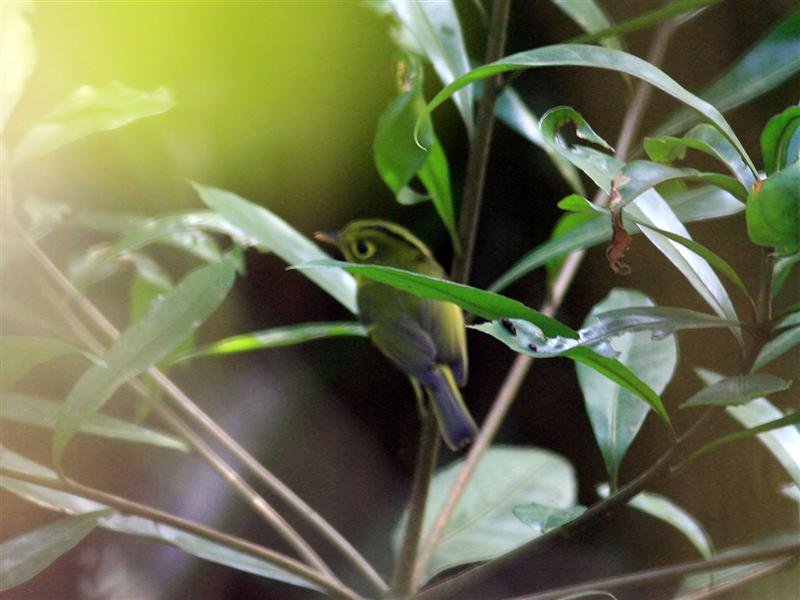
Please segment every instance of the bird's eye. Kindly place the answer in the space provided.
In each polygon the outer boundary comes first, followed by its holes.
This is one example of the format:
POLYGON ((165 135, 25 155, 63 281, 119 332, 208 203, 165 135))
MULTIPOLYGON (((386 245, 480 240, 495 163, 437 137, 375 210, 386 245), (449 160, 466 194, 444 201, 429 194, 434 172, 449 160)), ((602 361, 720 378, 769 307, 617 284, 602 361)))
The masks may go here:
POLYGON ((374 254, 376 250, 376 246, 372 242, 365 240, 358 240, 353 246, 353 251, 356 257, 360 259, 366 259, 370 257, 374 254))

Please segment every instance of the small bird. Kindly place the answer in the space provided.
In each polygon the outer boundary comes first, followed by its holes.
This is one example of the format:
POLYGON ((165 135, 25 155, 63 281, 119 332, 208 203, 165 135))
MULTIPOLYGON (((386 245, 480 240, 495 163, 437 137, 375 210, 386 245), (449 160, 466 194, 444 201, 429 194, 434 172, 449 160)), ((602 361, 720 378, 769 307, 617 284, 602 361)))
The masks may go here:
MULTIPOLYGON (((419 396, 419 385, 424 389, 437 420, 442 437, 451 449, 456 450, 470 443, 478 430, 463 400, 458 387, 465 385, 467 377, 467 359, 465 326, 461 309, 454 304, 423 298, 356 275, 359 318, 366 327, 372 341, 398 368, 409 376, 419 396)), ((349 262, 393 267, 440 278, 446 278, 445 271, 422 242, 405 228, 390 222, 379 220, 356 220, 337 232, 317 232, 314 238, 337 246, 349 262)))

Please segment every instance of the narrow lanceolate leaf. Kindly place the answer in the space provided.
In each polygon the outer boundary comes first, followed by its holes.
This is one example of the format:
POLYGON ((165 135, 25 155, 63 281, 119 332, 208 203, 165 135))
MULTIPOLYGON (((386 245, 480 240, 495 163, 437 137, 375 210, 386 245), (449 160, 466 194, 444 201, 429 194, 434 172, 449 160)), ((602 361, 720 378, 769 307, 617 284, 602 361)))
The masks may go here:
POLYGON ((551 0, 562 12, 568 16, 588 34, 594 34, 598 32, 607 32, 598 41, 604 46, 620 50, 624 49, 622 41, 615 33, 607 33, 612 24, 600 5, 594 0, 551 0))
POLYGON ((40 157, 66 145, 98 132, 116 129, 139 119, 159 114, 169 110, 174 104, 170 91, 162 87, 150 92, 132 89, 116 81, 101 87, 87 85, 81 86, 60 104, 42 117, 25 133, 13 151, 12 162, 17 165, 40 157))
MULTIPOLYGON (((724 113, 778 86, 800 70, 800 9, 793 12, 745 53, 726 73, 700 94, 703 99, 711 103, 724 113)), ((659 128, 655 135, 670 134, 687 129, 701 120, 700 116, 688 109, 683 109, 659 128)))
POLYGON ((680 406, 683 408, 699 406, 732 406, 744 404, 756 398, 788 389, 792 382, 770 374, 752 373, 745 375, 738 375, 724 378, 696 393, 680 406))
POLYGON ((757 174, 747 167, 741 156, 729 141, 713 125, 703 123, 694 127, 681 138, 666 136, 644 139, 644 147, 651 160, 662 163, 671 163, 675 161, 684 159, 687 149, 693 149, 704 153, 722 162, 745 189, 749 189, 755 182, 757 174))
POLYGON ((513 514, 521 521, 527 525, 535 529, 540 533, 545 533, 550 530, 558 528, 574 520, 586 511, 586 507, 581 505, 572 506, 565 509, 556 508, 536 503, 531 503, 513 507, 513 514))
MULTIPOLYGON (((796 485, 800 486, 800 429, 796 425, 772 430, 758 435, 758 438, 781 464, 790 476, 796 485)), ((784 418, 786 415, 765 398, 758 398, 742 406, 730 406, 725 409, 728 414, 746 428, 752 428, 784 418)), ((703 369, 698 369, 697 374, 708 386, 722 380, 722 375, 703 369)))
POLYGON ((788 329, 780 333, 764 345, 756 358, 752 367, 752 371, 758 371, 771 362, 800 344, 800 326, 788 329))
POLYGON ((755 166, 730 126, 721 114, 713 105, 691 93, 678 84, 662 71, 644 60, 627 53, 607 48, 578 44, 560 44, 530 50, 505 57, 493 63, 477 68, 448 85, 434 97, 427 107, 426 112, 431 112, 459 90, 474 82, 500 73, 544 66, 580 66, 607 69, 629 74, 646 82, 674 97, 701 114, 718 128, 734 145, 750 168, 755 171, 755 166))
MULTIPOLYGON (((320 590, 316 584, 264 560, 205 539, 189 532, 144 518, 113 513, 99 521, 99 525, 105 529, 154 540, 171 545, 197 557, 259 576, 314 590, 320 590)), ((26 500, 46 509, 75 514, 81 514, 108 509, 106 506, 85 498, 6 477, 0 477, 0 487, 26 500)), ((56 478, 56 473, 45 467, 0 446, 0 465, 37 476, 56 478)))
MULTIPOLYGON (((625 454, 638 433, 650 409, 649 405, 626 389, 578 363, 577 374, 579 383, 595 437, 603 458, 613 489, 617 489, 619 469, 625 454)), ((613 339, 613 349, 619 353, 618 360, 639 376, 656 394, 661 394, 672 377, 677 363, 677 344, 673 335, 655 342, 648 332, 630 332, 613 339)), ((589 329, 604 325, 602 318, 611 310, 616 312, 627 307, 653 307, 653 302, 646 296, 636 291, 616 288, 605 299, 593 307, 584 323, 584 328, 589 329)))
POLYGON ((275 328, 229 337, 178 357, 176 361, 204 356, 224 355, 263 349, 287 346, 331 337, 350 336, 367 336, 366 327, 357 322, 321 322, 275 328))
MULTIPOLYGON (((699 552, 703 558, 710 559, 714 553, 714 548, 710 538, 700 523, 691 515, 672 501, 662 495, 649 492, 641 492, 627 504, 672 526, 683 534, 699 552)), ((608 498, 610 491, 608 484, 600 484, 597 488, 598 495, 603 498, 608 498)))
POLYGON ((0 353, 2 357, 2 366, 0 380, 0 389, 5 390, 9 389, 37 365, 42 364, 60 356, 75 354, 86 355, 82 350, 68 343, 58 339, 23 336, 4 336, 0 337, 0 353))
POLYGON ((794 268, 800 263, 800 251, 794 254, 780 258, 775 262, 773 270, 773 285, 772 296, 777 297, 780 293, 794 268))
MULTIPOLYGON (((573 468, 567 460, 552 452, 538 448, 495 446, 489 449, 481 459, 435 549, 432 560, 423 576, 423 583, 448 568, 491 559, 506 553, 541 535, 541 531, 523 523, 513 513, 513 507, 533 503, 557 510, 567 510, 575 506, 577 488, 573 468)), ((430 530, 463 463, 463 458, 440 470, 432 479, 426 505, 423 538, 430 530)), ((403 517, 395 529, 393 539, 396 552, 405 524, 403 517)))
MULTIPOLYGON (((315 244, 275 214, 228 191, 193 183, 195 189, 203 202, 224 217, 235 227, 256 241, 259 246, 274 253, 289 264, 294 264, 309 261, 331 258, 315 244)), ((306 276, 355 314, 357 313, 355 294, 356 290, 354 278, 348 273, 341 270, 330 269, 326 271, 308 272, 306 276)))
POLYGON ((792 106, 769 120, 763 131, 760 139, 765 172, 768 176, 800 160, 800 106, 792 106))
MULTIPOLYGON (((523 276, 574 251, 591 247, 609 241, 611 233, 610 215, 598 213, 592 217, 561 234, 553 237, 535 248, 525 255, 488 287, 490 291, 498 292, 523 276)), ((744 210, 744 205, 725 191, 715 187, 706 186, 669 198, 667 202, 682 223, 714 219, 729 216, 744 210)), ((636 224, 626 220, 631 235, 640 233, 636 224)))
MULTIPOLYGON (((437 2, 408 2, 404 0, 380 0, 366 5, 388 14, 393 14, 398 22, 398 30, 394 32, 395 42, 409 52, 423 55, 430 61, 442 82, 446 85, 470 70, 470 63, 465 46, 461 27, 454 3, 450 0, 444 0, 437 2)), ((473 127, 473 93, 470 89, 462 91, 455 95, 454 101, 470 134, 473 127)))
POLYGON ((111 514, 109 509, 63 518, 38 529, 23 534, 0 544, 0 592, 13 588, 31 579, 51 565, 54 561, 74 547, 96 528, 100 519, 111 514))
POLYGON ((0 55, 0 70, 3 74, 3 84, 0 89, 0 132, 4 129, 7 120, 23 91, 28 78, 36 62, 36 45, 26 15, 33 7, 33 2, 26 1, 3 3, 3 17, 0 23, 3 42, 3 51, 0 55))
POLYGON ((746 206, 747 228, 750 239, 758 245, 777 248, 786 253, 795 253, 800 251, 800 162, 797 162, 762 181, 750 191, 746 206))
POLYGON ((800 326, 800 310, 794 311, 796 312, 791 312, 785 317, 779 321, 775 328, 777 330, 789 327, 800 326))
MULTIPOLYGON (((123 441, 147 444, 167 448, 188 451, 188 448, 184 442, 170 435, 101 414, 97 413, 85 419, 80 428, 80 433, 96 435, 123 441)), ((62 409, 62 403, 22 394, 8 393, 0 396, 0 416, 4 419, 34 426, 54 428, 62 409)))
POLYGON ((97 411, 126 380, 157 364, 179 345, 213 313, 226 296, 234 280, 237 257, 230 255, 221 261, 199 268, 188 275, 158 302, 152 305, 148 313, 120 336, 102 357, 105 366, 94 365, 85 372, 73 387, 64 403, 64 409, 56 426, 53 439, 53 460, 58 465, 66 446, 87 419, 97 411))
MULTIPOLYGON (((543 335, 549 338, 578 338, 578 334, 569 327, 515 300, 494 293, 464 285, 395 268, 357 264, 328 260, 296 265, 293 269, 340 268, 408 292, 417 296, 453 303, 478 316, 491 320, 514 318, 528 321, 540 329, 543 335)), ((669 424, 669 418, 658 395, 628 369, 617 360, 602 356, 589 347, 572 347, 563 352, 563 356, 589 366, 638 395, 654 408, 659 415, 669 424)))

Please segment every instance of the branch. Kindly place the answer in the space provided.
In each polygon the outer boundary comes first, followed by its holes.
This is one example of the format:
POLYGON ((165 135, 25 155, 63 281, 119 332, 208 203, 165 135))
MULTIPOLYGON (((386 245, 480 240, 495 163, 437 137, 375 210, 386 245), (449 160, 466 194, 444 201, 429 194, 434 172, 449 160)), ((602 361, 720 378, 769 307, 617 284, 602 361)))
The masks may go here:
POLYGON ((47 477, 38 476, 0 465, 0 475, 87 498, 111 507, 121 513, 140 516, 153 521, 181 529, 210 541, 222 544, 229 548, 240 551, 257 558, 265 560, 319 585, 332 594, 342 597, 353 599, 360 598, 357 594, 334 578, 319 572, 287 556, 246 540, 143 504, 137 503, 115 495, 69 480, 63 480, 47 477))

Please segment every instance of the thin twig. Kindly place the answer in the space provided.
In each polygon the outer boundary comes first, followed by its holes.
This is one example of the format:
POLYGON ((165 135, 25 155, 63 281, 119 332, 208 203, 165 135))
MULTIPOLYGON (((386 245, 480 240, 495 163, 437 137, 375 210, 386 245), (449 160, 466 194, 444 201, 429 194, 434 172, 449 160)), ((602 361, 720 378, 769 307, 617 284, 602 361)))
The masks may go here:
POLYGON ((536 594, 519 597, 513 600, 553 600, 569 597, 593 590, 615 590, 667 580, 680 578, 692 573, 707 571, 720 568, 747 563, 754 563, 778 557, 800 557, 800 541, 773 547, 757 549, 747 552, 725 555, 720 555, 710 559, 687 562, 647 570, 625 575, 596 580, 572 586, 568 586, 536 594))
MULTIPOLYGON (((476 440, 470 450, 435 520, 434 525, 425 539, 417 570, 417 581, 421 578, 432 558, 444 530, 464 492, 483 454, 489 447, 513 402, 533 361, 532 357, 520 354, 515 359, 487 416, 476 440)), ((640 82, 622 125, 616 145, 616 157, 624 160, 638 129, 650 98, 650 84, 640 82)), ((554 317, 575 277, 586 254, 586 250, 578 250, 569 255, 549 290, 548 297, 541 309, 542 313, 554 317)), ((648 56, 648 61, 657 66, 663 59, 669 41, 676 28, 673 24, 666 23, 660 27, 648 56)), ((601 205, 607 200, 601 189, 595 199, 595 203, 601 205)))
POLYGON ((428 410, 424 417, 410 497, 414 501, 409 503, 408 512, 403 540, 397 557, 392 584, 392 595, 399 597, 407 597, 413 590, 413 577, 426 509, 430 482, 436 466, 440 443, 438 428, 433 410, 428 410))
MULTIPOLYGON (((210 435, 256 476, 266 487, 280 498, 350 561, 378 592, 383 593, 388 590, 388 585, 362 555, 330 524, 287 486, 260 463, 214 421, 165 375, 157 368, 153 367, 147 371, 155 382, 173 399, 180 410, 197 426, 210 435)), ((93 323, 112 341, 119 336, 119 332, 98 308, 74 286, 19 224, 15 223, 34 256, 50 276, 93 323)), ((224 466, 233 471, 223 462, 224 466)))
POLYGON ((121 513, 139 516, 163 524, 181 529, 215 543, 219 543, 227 547, 266 561, 319 585, 333 595, 358 600, 358 594, 334 578, 319 572, 292 558, 236 536, 214 529, 193 521, 72 481, 34 475, 0 465, 0 475, 72 494, 98 502, 113 508, 121 513))

